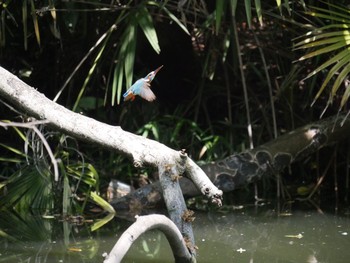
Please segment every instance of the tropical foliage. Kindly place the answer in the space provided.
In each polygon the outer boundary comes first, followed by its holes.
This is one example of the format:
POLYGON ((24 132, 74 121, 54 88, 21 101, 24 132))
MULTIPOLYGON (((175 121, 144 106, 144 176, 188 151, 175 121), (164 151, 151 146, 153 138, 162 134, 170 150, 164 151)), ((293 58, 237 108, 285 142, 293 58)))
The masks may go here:
POLYGON ((321 95, 327 85, 333 80, 333 84, 329 94, 328 105, 332 103, 338 90, 343 87, 345 82, 345 87, 339 107, 343 108, 350 95, 350 90, 348 82, 348 78, 350 71, 350 20, 349 18, 350 10, 334 4, 328 4, 327 8, 322 8, 314 6, 310 6, 311 10, 306 13, 314 17, 321 18, 324 25, 314 28, 303 36, 303 40, 295 44, 295 49, 309 49, 312 51, 299 58, 300 61, 315 57, 325 57, 324 62, 308 74, 306 78, 309 78, 320 72, 324 72, 326 76, 316 95, 315 100, 321 95), (330 52, 333 56, 328 56, 330 52))

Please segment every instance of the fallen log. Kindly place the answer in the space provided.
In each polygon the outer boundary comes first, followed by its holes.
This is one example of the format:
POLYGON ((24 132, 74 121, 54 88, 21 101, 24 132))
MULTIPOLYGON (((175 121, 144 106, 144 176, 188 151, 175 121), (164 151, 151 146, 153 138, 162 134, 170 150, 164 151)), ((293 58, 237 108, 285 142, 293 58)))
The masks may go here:
MULTIPOLYGON (((350 130, 350 120, 346 118, 344 113, 314 122, 292 131, 281 136, 256 148, 232 155, 224 159, 201 166, 212 182, 220 189, 225 192, 233 191, 245 185, 280 172, 294 162, 305 159, 308 156, 324 147, 349 138, 350 130)), ((157 182, 151 185, 147 185, 124 197, 110 201, 116 210, 129 209, 133 214, 133 204, 137 203, 139 210, 151 208, 159 205, 162 200, 161 188, 157 182)), ((201 195, 200 193, 188 178, 180 178, 180 185, 184 195, 189 197, 201 195)))

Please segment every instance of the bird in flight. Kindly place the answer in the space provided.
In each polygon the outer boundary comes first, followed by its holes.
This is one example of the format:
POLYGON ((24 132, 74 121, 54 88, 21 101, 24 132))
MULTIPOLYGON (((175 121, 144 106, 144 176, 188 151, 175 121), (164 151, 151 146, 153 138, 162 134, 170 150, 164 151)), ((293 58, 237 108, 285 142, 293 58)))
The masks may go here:
POLYGON ((163 65, 151 72, 145 77, 138 80, 125 92, 123 96, 125 101, 131 100, 132 102, 135 98, 137 94, 138 95, 144 99, 151 102, 155 100, 156 98, 155 94, 154 94, 150 88, 150 84, 158 72, 163 66, 163 65))

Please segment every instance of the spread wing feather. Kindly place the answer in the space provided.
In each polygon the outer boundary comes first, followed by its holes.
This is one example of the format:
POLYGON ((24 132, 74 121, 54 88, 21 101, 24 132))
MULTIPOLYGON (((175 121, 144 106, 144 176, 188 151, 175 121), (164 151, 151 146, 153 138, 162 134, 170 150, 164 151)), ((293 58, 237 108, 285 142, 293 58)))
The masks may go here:
POLYGON ((141 80, 136 81, 134 85, 133 85, 123 94, 124 100, 125 101, 131 100, 132 102, 135 98, 135 95, 139 95, 140 96, 144 99, 148 101, 154 101, 156 98, 155 94, 154 94, 150 88, 150 83, 143 79, 139 79, 141 80))
POLYGON ((143 84, 141 89, 140 90, 139 95, 143 98, 148 101, 154 101, 156 98, 155 94, 154 94, 150 88, 150 84, 148 82, 144 82, 144 84, 143 84))

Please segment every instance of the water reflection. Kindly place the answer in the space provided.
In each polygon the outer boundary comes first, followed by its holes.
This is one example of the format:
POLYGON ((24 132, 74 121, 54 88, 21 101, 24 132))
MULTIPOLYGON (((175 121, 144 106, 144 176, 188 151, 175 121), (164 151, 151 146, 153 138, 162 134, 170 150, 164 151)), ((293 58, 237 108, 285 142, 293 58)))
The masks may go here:
MULTIPOLYGON (((198 251, 197 262, 245 262, 249 263, 258 262, 305 262, 309 263, 324 262, 340 263, 349 261, 350 255, 350 220, 345 216, 337 216, 312 212, 296 212, 282 217, 278 217, 264 208, 258 208, 258 212, 246 208, 223 214, 215 212, 203 213, 197 212, 194 228, 198 251)), ((39 216, 19 216, 14 214, 2 213, 0 217, 0 262, 88 262, 103 262, 102 254, 111 250, 117 239, 130 224, 128 221, 116 218, 100 229, 93 232, 88 224, 79 226, 56 220, 43 219, 39 216)), ((165 238, 161 233, 156 231, 148 233, 138 240, 129 252, 124 262, 173 262, 172 254, 165 238)))
POLYGON ((214 215, 202 215, 199 220, 207 221, 204 228, 201 223, 195 226, 196 231, 197 245, 201 248, 198 252, 198 258, 199 262, 298 262, 348 262, 350 256, 348 231, 350 231, 350 220, 346 218, 309 212, 305 213, 300 212, 284 217, 274 217, 254 216, 250 215, 245 212, 230 214, 218 216, 214 215), (207 253, 210 249, 213 253, 207 253))

